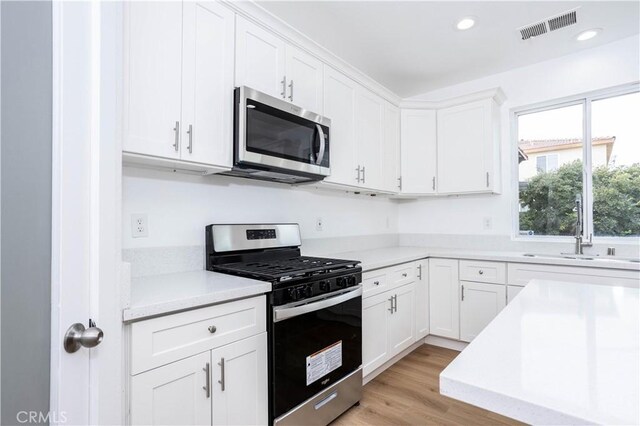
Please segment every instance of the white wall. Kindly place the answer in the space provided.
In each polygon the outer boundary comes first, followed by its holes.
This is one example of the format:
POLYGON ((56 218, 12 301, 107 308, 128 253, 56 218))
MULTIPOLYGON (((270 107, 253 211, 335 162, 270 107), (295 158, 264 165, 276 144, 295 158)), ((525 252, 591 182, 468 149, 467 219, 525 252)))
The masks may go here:
POLYGON ((633 82, 640 80, 639 51, 640 39, 636 36, 595 48, 586 49, 578 53, 433 91, 413 98, 422 100, 437 101, 500 86, 508 97, 502 108, 502 184, 503 191, 501 195, 452 197, 402 202, 399 207, 399 232, 404 233, 471 234, 511 235, 512 226, 512 202, 517 202, 512 191, 512 163, 517 160, 512 157, 510 127, 510 109, 540 102, 633 82), (492 230, 483 230, 483 218, 492 218, 492 230))
POLYGON ((220 176, 198 176, 134 168, 123 168, 123 249, 131 248, 204 245, 204 226, 213 223, 247 223, 300 222, 303 239, 308 239, 397 233, 397 203, 385 198, 351 194, 335 191, 291 187, 287 185, 220 176), (131 238, 131 213, 146 213, 148 217, 149 238, 131 238), (316 231, 315 221, 319 216, 324 220, 323 231, 316 231))

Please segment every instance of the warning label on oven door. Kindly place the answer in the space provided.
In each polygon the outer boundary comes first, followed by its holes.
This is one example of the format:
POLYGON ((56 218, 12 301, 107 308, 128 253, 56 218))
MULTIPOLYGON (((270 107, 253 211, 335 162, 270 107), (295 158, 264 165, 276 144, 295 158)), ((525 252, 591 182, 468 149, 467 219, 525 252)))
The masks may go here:
POLYGON ((342 366, 342 341, 339 341, 311 355, 306 358, 307 386, 333 371, 342 366))

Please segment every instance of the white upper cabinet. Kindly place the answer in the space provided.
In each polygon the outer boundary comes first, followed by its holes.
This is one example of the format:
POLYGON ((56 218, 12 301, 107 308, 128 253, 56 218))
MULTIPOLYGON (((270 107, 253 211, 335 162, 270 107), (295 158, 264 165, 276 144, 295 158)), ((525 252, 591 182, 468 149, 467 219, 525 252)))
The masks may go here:
POLYGON ((318 114, 322 114, 323 80, 323 63, 316 58, 292 46, 286 45, 286 59, 287 99, 296 105, 318 114))
POLYGON ((439 110, 437 114, 437 129, 438 147, 437 151, 438 171, 438 193, 446 194, 459 193, 497 192, 499 187, 499 179, 496 173, 500 162, 496 160, 499 148, 499 129, 497 117, 497 103, 492 99, 483 100, 439 110))
POLYGON ((236 58, 235 81, 236 86, 247 86, 275 97, 286 98, 285 54, 285 42, 273 33, 239 16, 236 16, 236 58))
POLYGON ((436 110, 403 109, 401 117, 401 167, 402 185, 401 192, 407 194, 435 194, 437 188, 436 175, 437 153, 436 110))
POLYGON ((357 157, 360 177, 359 182, 360 187, 372 189, 381 189, 383 172, 382 169, 382 147, 383 135, 384 101, 378 96, 360 86, 359 85, 356 95, 356 127, 357 157))
POLYGON ((384 134, 381 157, 382 161, 382 180, 381 189, 391 192, 398 192, 401 186, 400 177, 400 109, 390 103, 385 101, 383 129, 384 134))
POLYGON ((227 8, 214 1, 202 1, 198 2, 185 2, 183 8, 184 18, 183 41, 183 92, 182 111, 181 158, 184 160, 230 167, 232 163, 232 123, 234 40, 234 14, 227 8))
POLYGON ((181 90, 182 74, 182 2, 124 2, 124 29, 125 33, 124 66, 125 71, 124 88, 124 136, 123 147, 125 151, 176 159, 180 157, 180 128, 182 94, 181 90))

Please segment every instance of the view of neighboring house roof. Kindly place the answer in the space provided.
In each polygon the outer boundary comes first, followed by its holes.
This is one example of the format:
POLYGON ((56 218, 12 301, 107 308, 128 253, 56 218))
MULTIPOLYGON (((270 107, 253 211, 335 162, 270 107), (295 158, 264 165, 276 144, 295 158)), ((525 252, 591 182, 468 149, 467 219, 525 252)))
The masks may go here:
MULTIPOLYGON (((517 147, 526 155, 532 153, 554 151, 577 148, 582 147, 582 139, 575 138, 571 139, 555 139, 533 140, 520 140, 517 147)), ((605 136, 603 137, 596 137, 592 139, 592 146, 601 145, 613 145, 616 139, 616 136, 605 136)))

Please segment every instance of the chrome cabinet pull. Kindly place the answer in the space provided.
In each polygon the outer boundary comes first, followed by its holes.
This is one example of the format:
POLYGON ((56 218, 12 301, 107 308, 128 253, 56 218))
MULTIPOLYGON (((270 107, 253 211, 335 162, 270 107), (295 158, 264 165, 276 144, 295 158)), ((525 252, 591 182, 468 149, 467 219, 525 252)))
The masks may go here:
POLYGON ((365 183, 366 181, 365 170, 365 166, 363 166, 362 169, 362 183, 365 183))
POLYGON ((217 327, 214 325, 212 325, 208 327, 208 331, 213 334, 214 333, 217 331, 217 327))
POLYGON ((437 177, 433 176, 432 181, 432 190, 435 191, 436 187, 436 178, 437 177))
POLYGON ((206 397, 210 399, 210 363, 206 363, 206 367, 202 369, 204 370, 206 374, 206 383, 204 387, 203 385, 203 388, 206 392, 206 397))
POLYGON ((461 288, 461 301, 464 301, 464 285, 462 285, 461 288))
POLYGON ((407 277, 407 273, 402 273, 403 278, 404 277, 407 277))
POLYGON ((293 102, 293 98, 294 82, 295 81, 291 80, 289 85, 290 91, 289 99, 293 102))
POLYGON ((397 312, 397 294, 393 296, 394 304, 394 312, 397 312))
POLYGON ((380 284, 379 281, 374 281, 374 283, 373 284, 377 286, 380 284))
POLYGON ((419 271, 418 275, 418 279, 421 280, 422 280, 422 264, 419 264, 418 267, 418 271, 419 271))
POLYGON ((357 170, 357 182, 359 183, 361 182, 360 175, 361 169, 359 165, 358 166, 356 170, 357 170))
POLYGON ((192 154, 193 142, 193 126, 190 124, 188 128, 187 135, 188 133, 188 150, 189 154, 192 154))
POLYGON ((175 136, 175 138, 173 146, 176 152, 179 150, 180 126, 180 122, 178 121, 175 122, 175 127, 173 128, 175 136))
POLYGON ((486 172, 486 185, 488 189, 489 186, 489 172, 486 172))
POLYGON ((394 299, 392 295, 389 299, 391 306, 388 310, 392 315, 394 311, 394 301, 393 303, 394 299))
POLYGON ((221 386, 221 391, 225 391, 225 360, 223 356, 218 364, 221 368, 221 380, 218 381, 218 382, 221 386))
POLYGON ((480 274, 478 275, 483 275, 483 273, 484 273, 482 269, 480 269, 478 273, 480 274))
POLYGON ((286 74, 281 81, 282 86, 282 90, 281 95, 284 99, 286 96, 286 74))
POLYGON ((402 188, 402 177, 400 177, 402 176, 398 177, 398 187, 401 192, 402 188))

